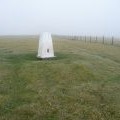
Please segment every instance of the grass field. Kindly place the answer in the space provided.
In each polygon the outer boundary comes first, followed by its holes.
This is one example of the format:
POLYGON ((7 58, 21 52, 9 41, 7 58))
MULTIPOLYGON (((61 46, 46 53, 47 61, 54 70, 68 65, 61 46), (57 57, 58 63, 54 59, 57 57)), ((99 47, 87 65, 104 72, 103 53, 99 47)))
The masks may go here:
POLYGON ((95 43, 90 44, 80 41, 68 40, 56 38, 53 38, 56 58, 52 60, 40 60, 36 58, 37 52, 38 42, 39 36, 9 36, 7 37, 0 37, 0 120, 120 120, 120 47, 95 43))

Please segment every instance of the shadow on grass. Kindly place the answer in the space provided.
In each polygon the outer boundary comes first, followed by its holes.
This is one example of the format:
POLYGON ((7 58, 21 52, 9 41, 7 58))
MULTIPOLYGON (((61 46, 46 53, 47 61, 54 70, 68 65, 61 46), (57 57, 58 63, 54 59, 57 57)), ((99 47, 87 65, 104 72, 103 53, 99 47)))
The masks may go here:
POLYGON ((45 61, 43 60, 47 61, 51 60, 49 61, 53 60, 52 61, 56 60, 54 61, 59 60, 64 60, 74 58, 76 55, 71 54, 67 53, 60 53, 58 52, 56 53, 55 54, 56 57, 48 59, 41 59, 37 58, 37 53, 29 53, 25 54, 27 53, 23 54, 11 54, 6 56, 6 58, 8 62, 17 63, 27 61, 45 61))
POLYGON ((36 53, 26 53, 28 54, 24 53, 26 54, 11 54, 7 56, 6 57, 7 61, 10 62, 16 63, 20 62, 29 61, 37 61, 36 53))

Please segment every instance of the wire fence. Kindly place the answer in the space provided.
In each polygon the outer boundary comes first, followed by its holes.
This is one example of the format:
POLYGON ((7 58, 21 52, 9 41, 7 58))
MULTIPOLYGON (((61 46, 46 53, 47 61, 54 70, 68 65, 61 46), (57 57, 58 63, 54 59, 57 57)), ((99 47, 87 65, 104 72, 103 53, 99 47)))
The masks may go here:
POLYGON ((75 40, 79 40, 84 42, 87 43, 99 43, 109 45, 113 45, 120 46, 120 38, 115 37, 111 36, 113 37, 99 36, 69 36, 63 35, 61 36, 57 35, 53 35, 60 38, 61 39, 75 40))

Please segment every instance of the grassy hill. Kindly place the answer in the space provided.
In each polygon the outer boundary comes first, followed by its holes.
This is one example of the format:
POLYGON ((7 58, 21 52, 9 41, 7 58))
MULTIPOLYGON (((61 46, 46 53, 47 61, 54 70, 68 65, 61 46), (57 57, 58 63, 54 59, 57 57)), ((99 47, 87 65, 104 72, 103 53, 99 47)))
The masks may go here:
POLYGON ((11 36, 5 37, 0 37, 0 120, 120 120, 120 47, 108 45, 104 45, 99 43, 85 43, 81 41, 69 40, 62 39, 53 37, 54 42, 54 46, 56 58, 52 60, 40 60, 36 58, 37 53, 38 41, 38 36, 11 36))

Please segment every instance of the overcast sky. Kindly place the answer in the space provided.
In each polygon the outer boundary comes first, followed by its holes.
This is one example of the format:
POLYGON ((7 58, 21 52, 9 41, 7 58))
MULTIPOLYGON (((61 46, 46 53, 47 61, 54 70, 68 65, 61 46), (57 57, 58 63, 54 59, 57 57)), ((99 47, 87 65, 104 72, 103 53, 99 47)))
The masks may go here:
POLYGON ((41 32, 49 32, 59 34, 69 34, 90 35, 94 35, 119 36, 120 38, 120 0, 0 0, 0 35, 5 35, 26 34, 38 34, 41 32))

